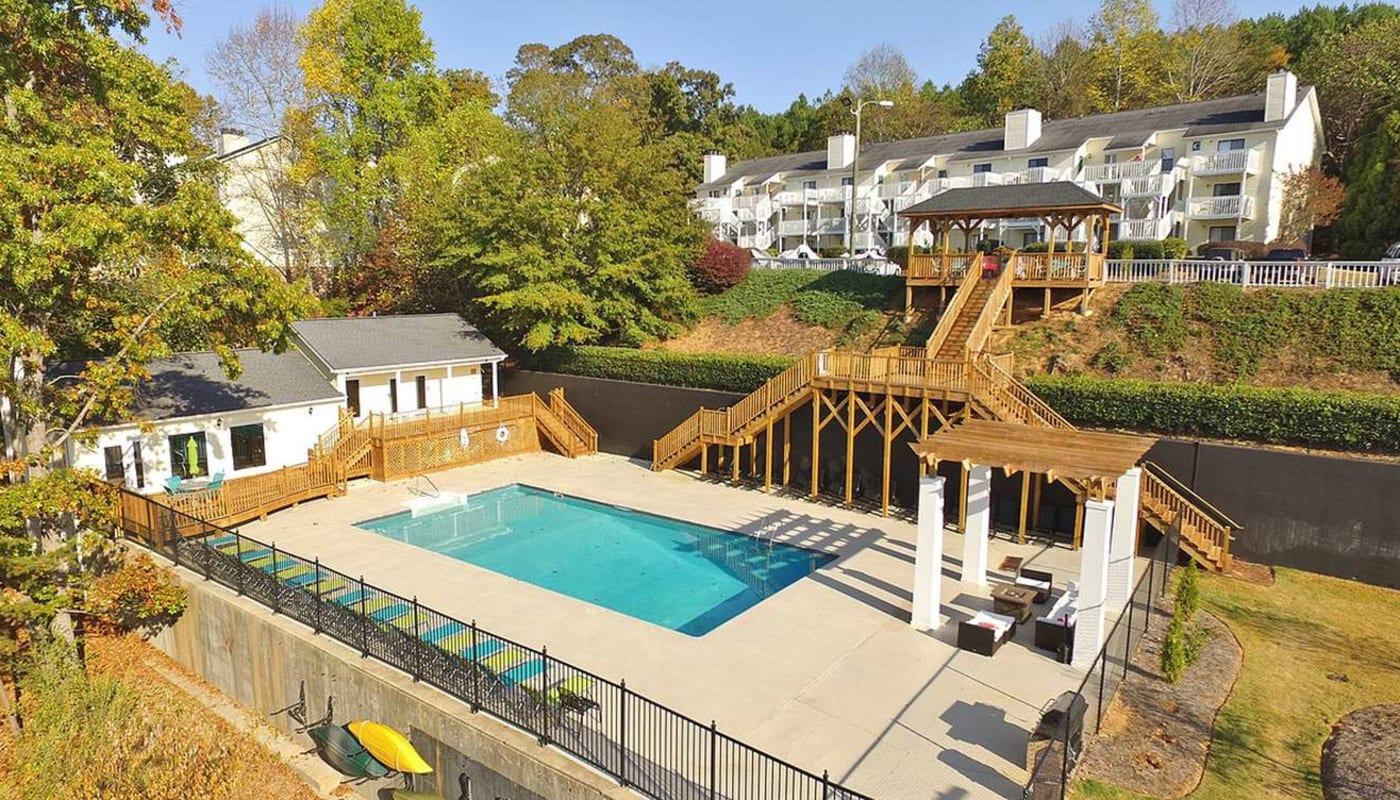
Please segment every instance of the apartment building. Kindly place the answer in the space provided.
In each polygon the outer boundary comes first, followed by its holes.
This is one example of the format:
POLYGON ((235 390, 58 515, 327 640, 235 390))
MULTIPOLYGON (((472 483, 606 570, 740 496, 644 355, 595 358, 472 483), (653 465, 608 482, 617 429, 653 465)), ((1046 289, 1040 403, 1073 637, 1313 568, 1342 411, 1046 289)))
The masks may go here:
POLYGON ((254 141, 238 129, 226 128, 220 130, 216 142, 215 156, 225 167, 219 188, 221 202, 237 218, 236 231, 240 235, 244 249, 257 260, 286 274, 298 272, 298 252, 293 233, 296 226, 286 181, 292 156, 282 137, 276 135, 254 141))
MULTIPOLYGON (((848 213, 855 216, 855 250, 859 252, 910 243, 910 231, 897 212, 950 188, 1066 181, 1088 187, 1124 210, 1113 218, 1110 233, 1116 239, 1185 238, 1193 248, 1209 241, 1273 241, 1278 234, 1285 176, 1317 162, 1324 145, 1315 87, 1300 86, 1291 71, 1271 73, 1263 92, 1221 99, 1060 120, 1045 120, 1035 108, 1008 112, 1003 127, 862 146, 858 174, 852 182, 855 138, 847 133, 830 136, 826 150, 748 160, 729 166, 723 153, 707 154, 694 205, 702 218, 714 225, 715 237, 747 248, 847 247, 848 213)), ((1012 219, 986 225, 979 234, 1019 247, 1046 237, 1039 219, 1012 219)), ((913 243, 927 246, 932 237, 923 229, 914 231, 913 243)))

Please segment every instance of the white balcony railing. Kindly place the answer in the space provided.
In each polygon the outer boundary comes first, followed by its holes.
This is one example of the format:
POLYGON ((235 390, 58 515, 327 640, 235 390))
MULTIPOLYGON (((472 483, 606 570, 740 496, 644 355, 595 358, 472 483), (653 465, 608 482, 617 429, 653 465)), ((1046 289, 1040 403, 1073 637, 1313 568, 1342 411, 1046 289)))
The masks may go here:
POLYGON ((1193 155, 1190 162, 1191 170, 1198 175, 1225 174, 1256 174, 1259 169, 1259 154, 1257 150, 1250 149, 1198 154, 1193 155))
POLYGON ((1176 184, 1175 176, 1170 174, 1160 174, 1138 177, 1124 178, 1121 184, 1121 193, 1123 197, 1161 197, 1169 194, 1176 184))
POLYGON ((1005 182, 1003 174, 994 172, 979 172, 968 176, 968 186, 977 187, 1001 185, 1005 182))
POLYGON ((778 228, 778 232, 782 235, 801 235, 813 232, 815 227, 814 220, 806 220, 798 219, 796 220, 784 220, 779 223, 778 228))
POLYGON ((1110 183, 1132 178, 1140 178, 1158 174, 1161 166, 1161 160, 1153 158, 1140 160, 1090 165, 1084 167, 1084 180, 1093 183, 1110 183))
POLYGON ((1005 183, 1012 184, 1021 184, 1044 183, 1058 181, 1063 179, 1061 171, 1050 167, 1035 167, 1005 174, 1005 183))
POLYGON ((1165 238, 1170 230, 1170 219, 1140 219, 1138 220, 1124 220, 1120 222, 1119 238, 1131 240, 1155 240, 1165 238))
POLYGON ((1254 197, 1246 195, 1231 195, 1214 197, 1194 198, 1190 201, 1188 206, 1191 217, 1200 219, 1223 218, 1252 218, 1254 213, 1254 197))

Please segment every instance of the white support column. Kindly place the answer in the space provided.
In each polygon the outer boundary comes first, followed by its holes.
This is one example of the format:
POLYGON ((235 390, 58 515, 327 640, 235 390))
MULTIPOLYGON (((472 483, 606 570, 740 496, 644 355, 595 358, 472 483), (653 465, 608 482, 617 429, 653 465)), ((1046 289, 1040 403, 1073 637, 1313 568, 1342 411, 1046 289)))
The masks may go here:
POLYGON ((991 466, 972 465, 968 472, 966 514, 966 529, 964 533, 964 550, 961 580, 964 584, 987 585, 987 573, 991 517, 991 466))
POLYGON ((498 361, 491 361, 492 391, 491 399, 494 407, 499 407, 498 368, 498 361))
POLYGON ((942 622, 939 612, 941 588, 941 574, 945 524, 944 503, 945 478, 934 476, 919 477, 913 609, 910 624, 918 630, 929 631, 936 630, 942 622))
POLYGON ((1138 532, 1141 472, 1141 467, 1134 467, 1118 478, 1116 484, 1111 539, 1109 551, 1109 569, 1107 587, 1107 603, 1109 609, 1119 609, 1127 603, 1133 584, 1134 570, 1133 565, 1138 532))
POLYGON ((1109 551, 1114 505, 1112 501, 1091 500, 1085 502, 1079 594, 1072 664, 1077 667, 1086 668, 1091 665, 1103 643, 1106 615, 1106 592, 1108 579, 1109 551))

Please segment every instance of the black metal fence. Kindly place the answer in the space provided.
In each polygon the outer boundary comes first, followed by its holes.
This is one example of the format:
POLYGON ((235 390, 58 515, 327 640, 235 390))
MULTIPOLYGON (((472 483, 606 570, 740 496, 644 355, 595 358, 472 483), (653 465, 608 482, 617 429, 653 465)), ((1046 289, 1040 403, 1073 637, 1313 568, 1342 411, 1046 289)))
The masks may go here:
POLYGON ((1159 619, 1165 621, 1163 612, 1155 606, 1167 588, 1169 577, 1179 555, 1179 544, 1176 534, 1163 536, 1152 553, 1145 572, 1140 576, 1122 613, 1114 623, 1081 684, 1075 691, 1073 701, 1063 705, 1067 709, 1082 709, 1082 716, 1076 711, 1064 714, 1053 745, 1040 751, 1037 761, 1031 765, 1031 774, 1023 795, 1028 800, 1063 800, 1067 796, 1070 779, 1082 753, 1084 734, 1100 732, 1110 703, 1132 668, 1132 662, 1149 628, 1159 619))
POLYGON ((821 775, 811 773, 740 741, 629 689, 624 681, 613 682, 549 655, 546 648, 534 649, 452 617, 327 566, 176 511, 143 496, 122 489, 121 528, 130 537, 186 567, 346 645, 444 691, 478 711, 484 711, 580 759, 644 795, 665 800, 872 800, 821 775))

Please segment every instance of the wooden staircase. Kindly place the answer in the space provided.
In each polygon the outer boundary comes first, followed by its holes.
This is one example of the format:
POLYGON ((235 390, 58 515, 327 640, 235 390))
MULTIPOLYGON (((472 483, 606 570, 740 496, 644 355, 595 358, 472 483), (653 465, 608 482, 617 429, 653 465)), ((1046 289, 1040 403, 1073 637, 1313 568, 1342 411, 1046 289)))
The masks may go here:
POLYGON ((548 404, 536 400, 532 406, 539 431, 563 454, 573 458, 597 453, 597 433, 565 399, 562 388, 555 388, 548 393, 548 404))
MULTIPOLYGON (((865 354, 822 352, 809 354, 728 409, 700 409, 653 443, 652 469, 656 471, 677 468, 698 457, 706 444, 736 446, 750 443, 775 422, 812 397, 814 386, 908 397, 920 390, 959 394, 976 416, 1044 428, 1074 430, 1074 426, 1021 383, 986 350, 992 329, 1012 299, 1012 281, 1019 255, 1012 253, 995 279, 984 279, 976 264, 971 266, 923 348, 889 347, 865 354)), ((1229 543, 1240 526, 1154 464, 1144 463, 1139 516, 1165 533, 1179 533, 1181 547, 1205 568, 1218 572, 1229 567, 1229 543)), ((1085 490, 1070 481, 1071 489, 1085 490)))
POLYGON ((1230 567, 1230 543, 1242 526, 1217 509, 1153 462, 1143 462, 1140 516, 1165 533, 1179 533, 1180 547, 1202 566, 1213 571, 1224 571, 1230 567))

